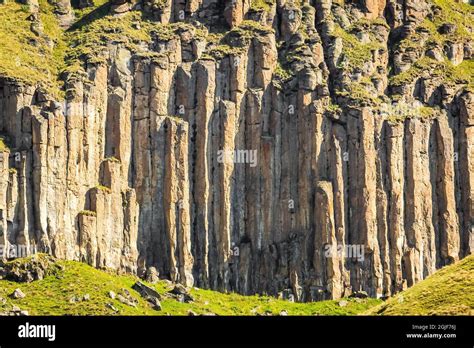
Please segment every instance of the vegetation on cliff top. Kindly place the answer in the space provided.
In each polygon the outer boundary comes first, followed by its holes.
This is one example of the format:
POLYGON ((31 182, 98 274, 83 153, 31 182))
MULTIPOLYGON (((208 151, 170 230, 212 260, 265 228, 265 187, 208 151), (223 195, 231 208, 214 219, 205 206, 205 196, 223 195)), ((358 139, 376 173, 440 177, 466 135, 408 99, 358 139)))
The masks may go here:
MULTIPOLYGON (((156 40, 168 40, 179 35, 181 30, 193 30, 197 36, 206 37, 210 47, 203 57, 219 59, 227 55, 241 53, 242 47, 235 46, 235 41, 228 40, 236 37, 243 42, 272 30, 253 21, 244 21, 240 26, 220 35, 210 34, 206 31, 185 23, 161 24, 148 19, 139 11, 132 11, 119 17, 114 17, 110 12, 110 3, 106 0, 95 0, 93 6, 74 10, 76 21, 72 27, 65 32, 60 28, 52 6, 45 0, 40 0, 40 20, 43 26, 41 34, 34 33, 30 28, 33 24, 27 6, 12 2, 4 3, 0 9, 0 76, 12 77, 20 81, 35 85, 41 85, 57 96, 61 83, 59 78, 62 72, 74 73, 83 71, 84 63, 94 64, 107 60, 106 47, 108 43, 120 43, 144 57, 154 58, 156 54, 143 47, 143 43, 149 43, 156 40)), ((445 43, 474 38, 473 6, 448 0, 432 0, 434 10, 433 15, 427 16, 415 33, 400 42, 397 48, 406 48, 412 46, 418 49, 424 45, 437 45, 442 48, 445 43), (439 34, 439 28, 448 22, 455 25, 454 31, 447 34, 439 34), (428 34, 428 40, 422 38, 428 34)), ((374 50, 386 49, 373 36, 373 26, 388 26, 383 19, 370 20, 360 19, 344 30, 336 23, 333 35, 342 38, 343 58, 341 68, 347 71, 356 71, 369 61, 374 50), (362 31, 368 33, 370 40, 362 42, 357 34, 362 31)), ((428 58, 422 58, 408 70, 393 77, 391 82, 394 86, 409 82, 418 77, 428 64, 431 70, 445 76, 449 82, 461 82, 471 87, 473 83, 472 60, 455 68, 451 63, 440 63, 428 58)), ((275 0, 252 0, 251 9, 257 11, 269 11, 275 0)), ((290 71, 283 64, 274 75, 284 79, 290 71)), ((292 1, 293 6, 303 6, 302 1, 292 1)), ((365 87, 361 85, 354 89, 362 91, 365 87)))
MULTIPOLYGON (((194 288, 190 289, 190 295, 194 298, 193 302, 183 303, 165 295, 169 291, 173 289, 174 285, 166 281, 160 281, 154 285, 141 281, 158 291, 162 297, 161 303, 162 311, 156 311, 149 306, 132 287, 139 278, 129 275, 118 275, 114 273, 96 269, 83 263, 71 261, 57 261, 57 265, 61 271, 29 283, 21 283, 4 280, 0 280, 0 296, 8 301, 2 306, 0 301, 0 312, 11 309, 14 304, 23 310, 28 310, 30 315, 167 315, 188 315, 189 310, 199 314, 236 315, 263 315, 268 314, 277 315, 284 310, 290 315, 355 315, 363 312, 370 308, 382 302, 376 299, 345 299, 345 306, 340 306, 338 301, 327 301, 308 303, 296 303, 265 296, 244 296, 233 293, 226 294, 213 291, 194 288), (108 292, 121 293, 125 288, 137 302, 137 306, 133 307, 110 297, 108 292), (13 299, 7 296, 19 287, 26 296, 21 299, 13 299), (91 299, 85 301, 71 301, 72 298, 83 298, 87 293, 91 299), (116 308, 118 312, 114 311, 108 304, 116 308)), ((19 259, 12 262, 28 262, 31 258, 19 259)))
POLYGON ((365 314, 372 315, 474 315, 474 255, 470 255, 455 264, 447 266, 439 270, 432 275, 408 289, 398 294, 380 305, 368 310, 365 314))
POLYGON ((448 60, 440 61, 424 56, 422 52, 433 48, 443 51, 446 47, 457 43, 470 42, 474 41, 474 7, 468 4, 446 0, 432 0, 433 6, 433 14, 426 17, 413 33, 399 42, 395 49, 399 51, 413 51, 418 54, 422 54, 412 65, 409 69, 393 76, 390 81, 392 86, 398 86, 412 82, 424 74, 431 76, 439 76, 446 84, 459 84, 464 85, 469 88, 474 88, 474 66, 473 60, 465 60, 460 64, 456 66, 448 60), (451 30, 445 31, 440 30, 446 25, 450 26, 451 30))
POLYGON ((40 10, 38 15, 44 29, 37 28, 36 32, 43 32, 39 35, 34 33, 30 28, 34 24, 27 7, 15 2, 8 2, 0 6, 0 76, 15 78, 16 80, 46 87, 51 92, 57 92, 59 84, 58 77, 64 65, 64 55, 66 47, 63 37, 63 33, 53 12, 52 6, 48 4, 47 0, 39 0, 40 10))
POLYGON ((51 94, 58 96, 64 74, 71 76, 83 73, 85 64, 96 64, 108 61, 107 46, 111 43, 120 44, 142 57, 159 58, 159 54, 148 49, 146 44, 158 41, 168 41, 179 36, 184 31, 190 31, 194 37, 206 38, 210 45, 208 55, 215 58, 221 58, 227 55, 241 52, 243 48, 230 45, 228 41, 231 37, 236 38, 243 43, 261 34, 272 30, 252 21, 245 21, 238 27, 220 35, 215 33, 209 34, 207 30, 183 22, 164 24, 153 21, 140 11, 131 11, 118 17, 110 13, 110 2, 103 0, 95 0, 94 6, 74 11, 77 21, 66 31, 60 28, 59 23, 53 12, 53 7, 45 0, 40 0, 40 22, 44 28, 40 34, 34 33, 30 28, 33 22, 29 20, 31 14, 27 7, 14 2, 3 4, 0 8, 0 75, 13 78, 21 82, 45 87, 51 94))

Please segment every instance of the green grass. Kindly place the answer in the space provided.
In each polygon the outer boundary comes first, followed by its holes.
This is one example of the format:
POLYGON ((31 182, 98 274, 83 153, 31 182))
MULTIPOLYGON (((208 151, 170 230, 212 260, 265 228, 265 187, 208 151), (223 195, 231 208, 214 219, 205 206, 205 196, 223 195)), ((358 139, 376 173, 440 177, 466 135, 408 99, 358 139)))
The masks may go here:
POLYGON ((422 23, 418 26, 416 32, 406 38, 399 43, 398 47, 403 49, 411 47, 417 49, 421 48, 419 43, 422 38, 424 32, 430 33, 426 45, 436 45, 442 48, 447 41, 451 41, 474 40, 474 10, 473 6, 460 2, 456 2, 448 0, 432 0, 433 5, 440 9, 431 17, 424 19, 422 23), (454 32, 449 34, 441 34, 437 31, 444 23, 455 24, 456 28, 454 32))
POLYGON ((452 84, 460 84, 472 88, 474 85, 474 60, 466 60, 456 66, 447 60, 440 62, 437 61, 428 57, 423 57, 415 62, 408 70, 394 76, 390 79, 390 83, 394 86, 399 86, 411 82, 425 74, 434 77, 441 77, 445 83, 452 84))
POLYGON ((58 76, 64 64, 65 45, 62 38, 63 34, 54 15, 52 6, 48 4, 46 0, 40 0, 40 19, 44 28, 44 34, 37 37, 30 29, 31 22, 26 19, 29 15, 27 8, 13 1, 0 6, 0 76, 4 76, 35 85, 41 85, 53 94, 57 94, 59 85, 58 76), (48 40, 55 44, 52 49, 48 44, 48 40))
POLYGON ((407 290, 402 292, 380 305, 370 309, 364 314, 375 315, 474 315, 474 255, 471 255, 452 265, 443 268, 427 278, 407 290))
POLYGON ((363 81, 359 82, 354 82, 350 83, 345 86, 345 90, 341 91, 336 91, 337 96, 347 97, 349 103, 354 103, 357 105, 376 105, 380 104, 381 100, 377 95, 370 90, 372 84, 367 81, 363 81))
POLYGON ((275 77, 280 79, 282 80, 286 80, 291 78, 292 76, 291 70, 283 68, 281 62, 278 62, 276 67, 273 73, 275 77))
MULTIPOLYGON (((432 17, 427 18, 416 28, 415 32, 403 40, 399 42, 395 49, 400 51, 411 50, 422 52, 427 49, 437 47, 441 50, 447 43, 474 41, 474 6, 449 0, 432 0, 433 5, 439 9, 432 17), (456 28, 453 33, 447 34, 440 34, 438 30, 445 23, 454 24, 456 28)), ((391 84, 397 86, 411 82, 418 78, 425 72, 438 76, 443 78, 444 82, 451 84, 456 83, 463 84, 472 89, 474 84, 474 73, 472 60, 466 61, 458 66, 454 66, 447 59, 443 62, 438 62, 426 57, 420 57, 409 70, 399 73, 391 78, 391 84)))
POLYGON ((226 56, 233 55, 238 55, 246 52, 247 46, 251 40, 260 36, 275 32, 271 27, 264 26, 255 21, 249 20, 244 20, 240 25, 225 33, 214 33, 208 34, 206 38, 208 41, 208 48, 206 53, 206 57, 221 59, 226 56))
MULTIPOLYGON (((342 52, 345 59, 345 66, 341 67, 348 71, 352 71, 356 68, 360 68, 367 62, 372 60, 372 51, 382 49, 383 45, 375 40, 372 35, 370 35, 371 39, 369 43, 363 43, 358 39, 356 35, 350 31, 363 24, 359 23, 354 23, 347 31, 345 30, 337 24, 335 24, 333 35, 342 39, 343 44, 343 48, 342 52)), ((363 20, 364 25, 370 26, 366 20, 363 20)), ((378 26, 378 22, 375 22, 378 26)))
POLYGON ((105 3, 91 12, 73 25, 65 35, 68 46, 65 59, 67 67, 66 71, 73 74, 83 72, 84 62, 92 64, 106 63, 108 58, 107 47, 109 43, 121 44, 137 56, 146 57, 152 59, 162 57, 160 54, 144 49, 142 43, 149 43, 160 41, 168 41, 179 36, 178 31, 183 30, 189 30, 194 33, 195 37, 207 37, 207 29, 196 29, 190 24, 181 22, 168 24, 163 24, 152 21, 139 11, 131 11, 119 17, 109 14, 109 4, 105 3))
POLYGON ((454 33, 450 34, 452 38, 461 39, 474 39, 474 6, 461 2, 457 2, 449 0, 432 0, 433 3, 441 9, 433 19, 433 24, 438 27, 445 23, 456 24, 456 29, 454 33))
POLYGON ((106 0, 94 0, 93 2, 93 6, 82 8, 84 9, 75 9, 74 12, 76 18, 83 18, 96 10, 100 7, 104 5, 110 1, 106 0))
POLYGON ((44 29, 44 35, 36 36, 30 29, 31 22, 25 19, 30 15, 26 7, 12 1, 0 6, 0 76, 8 77, 32 85, 38 85, 44 87, 55 97, 62 96, 60 89, 63 84, 63 76, 83 75, 85 63, 92 64, 106 63, 107 59, 107 45, 111 43, 121 44, 135 53, 144 57, 154 58, 157 54, 143 49, 141 43, 150 43, 154 41, 166 41, 178 37, 177 30, 188 29, 195 31, 195 36, 207 36, 207 30, 194 28, 191 24, 183 23, 163 24, 157 23, 147 18, 139 11, 131 11, 119 17, 111 16, 109 2, 104 0, 96 0, 93 7, 75 11, 77 21, 66 31, 60 28, 58 21, 53 12, 52 6, 48 4, 47 0, 40 0, 40 19, 44 29), (49 42, 54 43, 52 50, 48 45, 49 42))
POLYGON ((390 79, 391 84, 395 86, 403 85, 411 82, 420 77, 424 73, 428 73, 433 70, 435 70, 441 67, 442 63, 428 57, 423 57, 415 62, 409 69, 398 74, 394 76, 390 79))
POLYGON ((105 193, 110 194, 112 192, 110 188, 106 186, 102 185, 98 185, 95 187, 99 190, 104 192, 105 193))
MULTIPOLYGON (((18 283, 4 280, 0 280, 0 297, 7 298, 7 303, 4 308, 0 307, 0 312, 15 305, 24 310, 28 310, 30 315, 169 315, 187 315, 190 309, 198 314, 236 315, 279 314, 283 309, 290 315, 356 315, 381 302, 376 299, 365 299, 359 302, 354 299, 346 299, 347 305, 343 307, 339 306, 339 301, 327 301, 308 303, 294 303, 265 296, 244 296, 233 293, 228 294, 194 288, 189 291, 194 298, 194 302, 188 303, 182 303, 163 295, 173 288, 173 284, 165 281, 159 281, 156 285, 146 284, 155 288, 162 296, 162 311, 155 311, 131 288, 138 279, 130 275, 118 275, 114 273, 96 269, 80 262, 68 261, 57 261, 56 265, 60 266, 63 270, 31 283, 18 283), (109 291, 119 293, 126 288, 139 303, 136 308, 123 304, 116 299, 111 299, 108 295, 109 291), (18 287, 26 294, 25 298, 16 300, 6 297, 18 287), (72 296, 82 297, 86 294, 90 294, 90 300, 70 303, 72 296), (120 311, 116 313, 105 304, 111 304, 120 311)), ((28 262, 28 259, 20 259, 14 262, 28 262)))
POLYGON ((252 0, 251 4, 250 9, 254 11, 263 11, 268 12, 271 10, 271 6, 275 3, 275 0, 252 0))

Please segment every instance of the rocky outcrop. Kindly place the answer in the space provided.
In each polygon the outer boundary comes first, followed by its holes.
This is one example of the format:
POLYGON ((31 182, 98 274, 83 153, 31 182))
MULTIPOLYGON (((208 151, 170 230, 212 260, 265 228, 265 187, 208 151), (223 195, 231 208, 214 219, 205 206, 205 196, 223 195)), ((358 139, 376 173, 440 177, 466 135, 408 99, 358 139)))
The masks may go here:
MULTIPOLYGON (((402 40, 423 40, 415 30, 426 13, 434 14, 428 3, 370 1, 344 5, 327 1, 307 2, 297 6, 292 1, 264 2, 268 5, 257 9, 247 1, 146 1, 142 3, 112 2, 111 11, 116 16, 140 7, 151 19, 169 25, 175 33, 147 44, 148 56, 116 41, 108 44, 104 62, 84 64, 84 75, 69 75, 65 100, 55 101, 39 89, 6 79, 0 80, 0 133, 8 139, 9 148, 0 152, 0 238, 6 246, 21 245, 29 251, 45 251, 62 258, 80 260, 96 266, 145 275, 148 267, 155 267, 160 276, 183 284, 247 294, 262 293, 276 295, 282 292, 299 301, 334 299, 362 290, 374 297, 388 296, 427 277, 438 268, 471 253, 473 245, 473 93, 461 80, 449 83, 417 66, 430 54, 412 48, 402 40), (218 44, 187 27, 168 24, 181 21, 211 30, 218 25, 229 30, 218 44)), ((463 64, 459 47, 446 52, 455 65, 463 64)))

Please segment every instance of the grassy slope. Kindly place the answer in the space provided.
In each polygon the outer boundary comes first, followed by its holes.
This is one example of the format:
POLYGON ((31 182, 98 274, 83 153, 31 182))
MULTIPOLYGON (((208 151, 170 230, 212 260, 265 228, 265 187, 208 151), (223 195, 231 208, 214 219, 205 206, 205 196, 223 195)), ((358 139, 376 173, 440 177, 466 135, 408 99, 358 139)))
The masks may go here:
POLYGON ((46 0, 39 0, 40 8, 39 16, 44 28, 42 36, 36 36, 30 29, 31 22, 27 18, 30 14, 25 6, 12 1, 0 6, 0 76, 13 77, 19 81, 42 85, 53 93, 57 92, 58 82, 58 75, 64 63, 65 44, 63 40, 63 33, 53 12, 52 6, 48 4, 46 0), (54 44, 48 46, 48 39, 54 44))
POLYGON ((368 310, 365 314, 400 315, 474 315, 474 255, 470 255, 464 259, 452 265, 443 268, 427 278, 405 291, 395 296, 384 303, 368 310))
MULTIPOLYGON (((42 280, 29 283, 18 283, 4 280, 0 280, 0 297, 7 298, 7 303, 0 311, 9 310, 13 304, 24 310, 28 310, 30 315, 114 315, 114 311, 105 305, 110 303, 119 310, 118 315, 187 315, 189 309, 198 314, 213 313, 220 315, 250 315, 271 313, 278 314, 283 310, 287 311, 289 315, 353 315, 361 313, 380 303, 380 300, 372 299, 364 300, 360 303, 352 299, 347 299, 348 303, 346 307, 340 307, 337 301, 328 301, 309 303, 294 303, 269 297, 253 296, 244 296, 236 294, 225 294, 208 290, 192 289, 191 293, 195 300, 193 303, 181 303, 172 298, 163 298, 162 303, 163 311, 155 311, 131 288, 137 279, 132 276, 115 274, 95 269, 85 264, 71 261, 57 261, 66 268, 55 276, 49 276, 42 280), (123 304, 116 299, 112 300, 107 294, 111 290, 119 294, 122 288, 128 289, 139 302, 136 308, 123 304), (7 296, 19 287, 27 296, 23 299, 14 300, 7 296), (90 300, 74 303, 68 302, 72 296, 81 296, 90 294, 90 300)), ((160 294, 164 294, 174 286, 161 280, 155 287, 160 294)))

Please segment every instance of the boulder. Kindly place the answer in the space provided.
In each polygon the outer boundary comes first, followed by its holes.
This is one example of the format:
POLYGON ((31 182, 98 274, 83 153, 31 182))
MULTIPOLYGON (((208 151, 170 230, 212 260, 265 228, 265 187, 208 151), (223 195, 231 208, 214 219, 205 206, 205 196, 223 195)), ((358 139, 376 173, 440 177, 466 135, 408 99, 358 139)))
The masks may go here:
POLYGON ((13 293, 11 295, 12 298, 15 299, 21 299, 26 297, 27 296, 23 293, 21 289, 17 288, 18 289, 15 289, 13 293))
POLYGON ((189 293, 187 289, 183 285, 179 284, 177 284, 169 293, 173 295, 178 301, 187 303, 190 302, 194 301, 194 299, 189 293))
POLYGON ((60 270, 59 265, 55 264, 55 259, 48 255, 36 255, 25 261, 12 261, 5 264, 3 271, 3 276, 5 279, 17 282, 30 282, 43 279, 46 275, 54 274, 60 270))
POLYGON ((146 272, 145 279, 148 282, 154 284, 158 282, 159 278, 159 274, 158 270, 154 267, 149 267, 146 272))
POLYGON ((138 300, 133 297, 127 289, 122 289, 120 293, 116 295, 116 299, 122 303, 132 307, 136 307, 138 303, 138 300))
POLYGON ((154 289, 140 282, 137 282, 131 287, 139 293, 141 297, 151 304, 153 309, 158 310, 158 311, 162 309, 160 301, 161 297, 159 293, 154 289))
POLYGON ((368 296, 367 292, 365 291, 356 291, 352 293, 349 297, 352 298, 367 298, 368 296))

